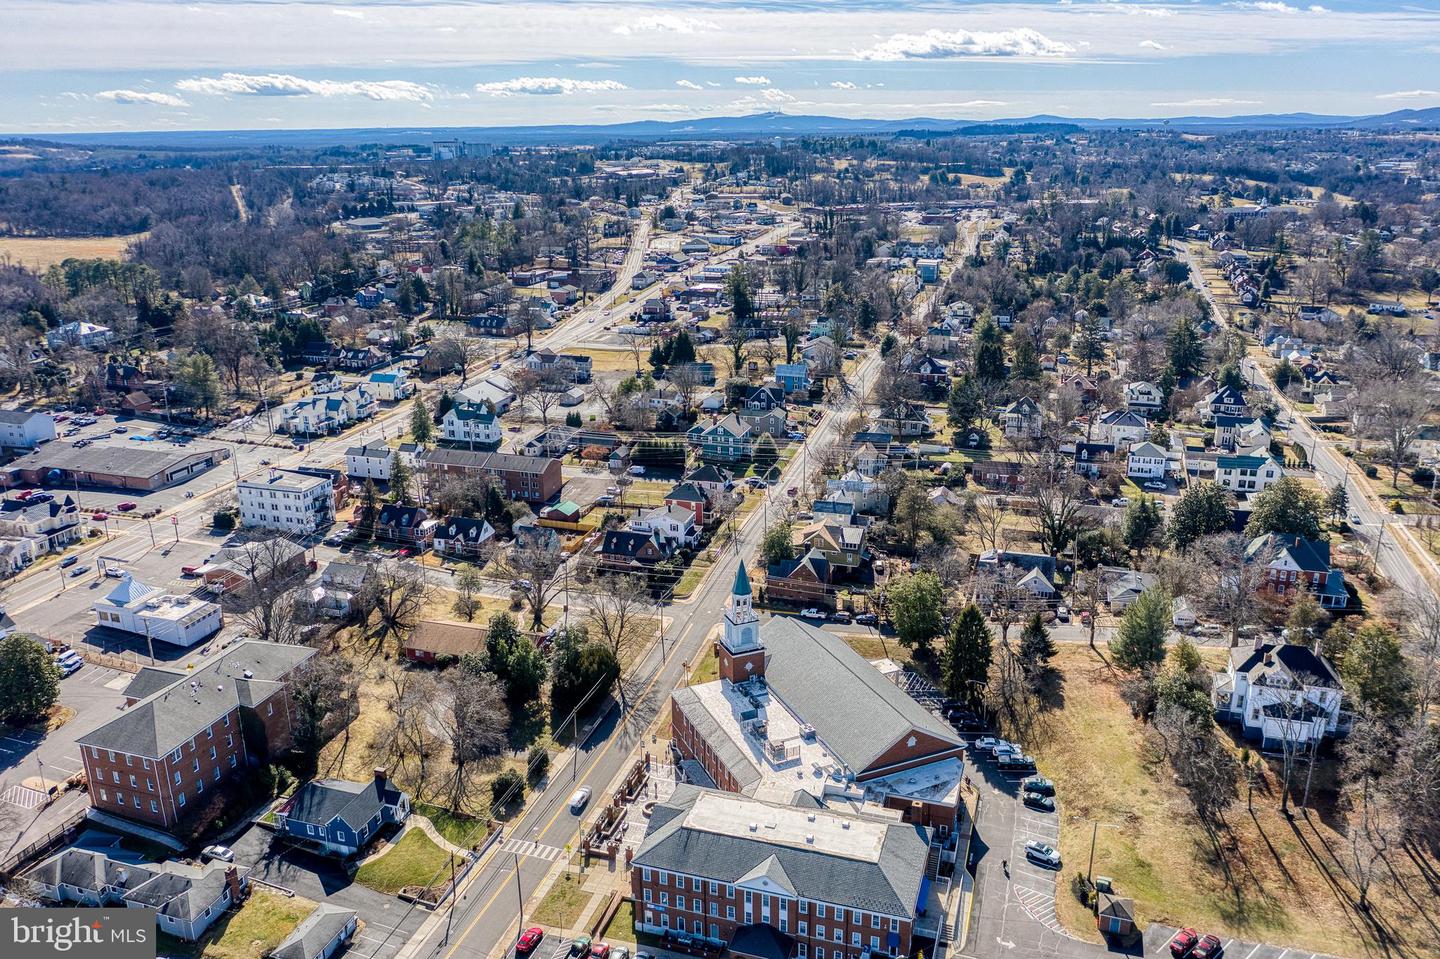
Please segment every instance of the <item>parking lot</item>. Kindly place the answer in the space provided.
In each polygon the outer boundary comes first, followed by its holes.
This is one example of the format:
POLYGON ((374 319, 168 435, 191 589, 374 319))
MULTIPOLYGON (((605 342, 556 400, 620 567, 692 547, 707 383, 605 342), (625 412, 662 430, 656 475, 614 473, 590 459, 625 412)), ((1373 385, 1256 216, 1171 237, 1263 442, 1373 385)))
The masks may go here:
MULTIPOLYGON (((1274 945, 1260 944, 1232 938, 1222 938, 1222 956, 1226 959, 1337 959, 1327 954, 1310 952, 1302 949, 1289 949, 1274 945)), ((1152 925, 1147 928, 1144 938, 1144 956, 1169 959, 1171 955, 1168 944, 1178 929, 1174 927, 1152 925)), ((1196 930, 1203 935, 1205 930, 1196 930)))

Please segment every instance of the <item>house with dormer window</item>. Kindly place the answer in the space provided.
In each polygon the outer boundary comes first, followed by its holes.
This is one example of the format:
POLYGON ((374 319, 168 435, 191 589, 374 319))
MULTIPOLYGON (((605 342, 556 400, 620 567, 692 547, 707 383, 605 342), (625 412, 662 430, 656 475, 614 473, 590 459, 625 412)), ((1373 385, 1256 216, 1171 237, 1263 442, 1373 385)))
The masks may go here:
POLYGON ((1326 657, 1303 645, 1260 641, 1253 646, 1232 648, 1226 667, 1213 678, 1212 697, 1217 720, 1239 726, 1247 739, 1259 741, 1261 750, 1274 750, 1311 744, 1348 731, 1349 719, 1342 711, 1344 691, 1335 667, 1326 657))

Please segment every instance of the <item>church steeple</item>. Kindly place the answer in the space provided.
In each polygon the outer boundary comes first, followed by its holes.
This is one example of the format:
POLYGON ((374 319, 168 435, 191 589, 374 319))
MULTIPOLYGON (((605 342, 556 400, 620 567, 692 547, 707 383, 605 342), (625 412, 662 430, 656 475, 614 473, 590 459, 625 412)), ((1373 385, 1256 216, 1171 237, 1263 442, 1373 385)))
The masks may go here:
POLYGON ((764 673, 764 649, 760 640, 758 620, 753 607, 753 592, 746 567, 742 560, 738 568, 725 618, 724 629, 719 655, 721 660, 720 676, 733 682, 740 682, 764 673))

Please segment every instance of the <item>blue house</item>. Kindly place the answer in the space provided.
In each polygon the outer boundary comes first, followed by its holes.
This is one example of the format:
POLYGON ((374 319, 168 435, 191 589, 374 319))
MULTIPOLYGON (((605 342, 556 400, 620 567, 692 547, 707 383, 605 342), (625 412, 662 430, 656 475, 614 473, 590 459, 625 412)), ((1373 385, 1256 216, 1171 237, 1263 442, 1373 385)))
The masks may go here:
POLYGON ((753 454, 757 436, 750 423, 733 413, 713 425, 696 425, 687 434, 691 443, 699 446, 701 459, 707 462, 732 462, 749 459, 753 454))
POLYGON ((804 363, 777 364, 774 369, 776 383, 783 388, 787 395, 799 392, 804 392, 810 389, 811 382, 808 365, 804 363))
POLYGON ((369 309, 377 308, 383 300, 383 295, 380 290, 372 287, 367 287, 356 292, 355 297, 356 305, 362 308, 369 309))
POLYGON ((373 779, 363 784, 334 779, 312 780, 299 789, 293 797, 276 812, 276 831, 324 852, 347 857, 357 854, 384 826, 403 824, 409 817, 411 808, 409 796, 392 785, 383 769, 377 769, 373 779))

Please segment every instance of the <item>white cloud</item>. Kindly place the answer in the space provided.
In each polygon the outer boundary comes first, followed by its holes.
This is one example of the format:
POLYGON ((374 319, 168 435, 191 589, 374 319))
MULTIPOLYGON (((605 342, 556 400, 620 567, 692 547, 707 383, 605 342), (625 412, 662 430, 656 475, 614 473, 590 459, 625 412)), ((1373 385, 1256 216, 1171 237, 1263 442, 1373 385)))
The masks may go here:
POLYGON ((699 91, 704 89, 701 85, 690 80, 686 79, 676 80, 676 86, 686 89, 699 91))
POLYGON ((510 80, 476 84, 475 91, 497 96, 528 95, 571 95, 626 90, 627 86, 615 80, 578 80, 571 78, 547 77, 519 77, 510 80))
POLYGON ((1440 90, 1414 89, 1415 90, 1398 91, 1381 94, 1376 95, 1376 99, 1388 100, 1397 99, 1419 99, 1440 97, 1440 90))
POLYGON ((366 19, 363 11, 336 8, 331 10, 332 14, 353 19, 360 20, 366 19))
POLYGON ((433 92, 424 85, 402 80, 360 81, 312 80, 286 74, 270 74, 256 75, 237 73, 225 73, 218 77, 195 77, 177 82, 176 87, 185 92, 219 96, 340 97, 359 97, 377 101, 429 102, 435 98, 433 92))
POLYGON ((751 85, 768 86, 771 82, 768 77, 761 75, 753 76, 738 76, 734 77, 734 82, 743 85, 751 85))
POLYGON ((1211 107, 1245 105, 1256 105, 1262 102, 1257 100, 1216 97, 1211 98, 1196 98, 1178 101, 1153 102, 1150 106, 1163 107, 1211 107))
MULTIPOLYGON (((1232 0, 1228 5, 1236 8, 1256 10, 1262 12, 1285 14, 1297 14, 1302 12, 1301 8, 1292 5, 1281 0, 1232 0)), ((1321 5, 1313 4, 1304 8, 1304 12, 1319 14, 1330 13, 1329 9, 1321 5)))
POLYGON ((841 81, 837 80, 830 83, 830 86, 836 89, 847 90, 854 90, 858 88, 855 83, 848 81, 841 81))
POLYGON ((873 46, 855 53, 860 60, 893 61, 912 59, 945 59, 967 57, 1060 57, 1075 50, 1070 44, 1052 39, 1030 27, 998 31, 945 31, 933 29, 921 34, 895 34, 873 46))
POLYGON ((760 94, 763 100, 770 103, 781 103, 795 101, 795 97, 781 90, 772 87, 762 90, 760 94))
POLYGON ((615 27, 611 32, 624 36, 640 33, 655 32, 688 35, 708 31, 717 31, 722 28, 716 22, 690 17, 685 17, 669 14, 643 17, 615 27))
POLYGON ((1153 49, 1158 51, 1162 51, 1167 49, 1164 45, 1154 40, 1149 39, 1140 41, 1139 46, 1143 48, 1153 49))
POLYGON ((189 106, 188 102, 176 96, 164 93, 139 91, 123 89, 116 89, 99 92, 94 95, 96 99, 124 105, 147 105, 173 107, 182 107, 189 106))

